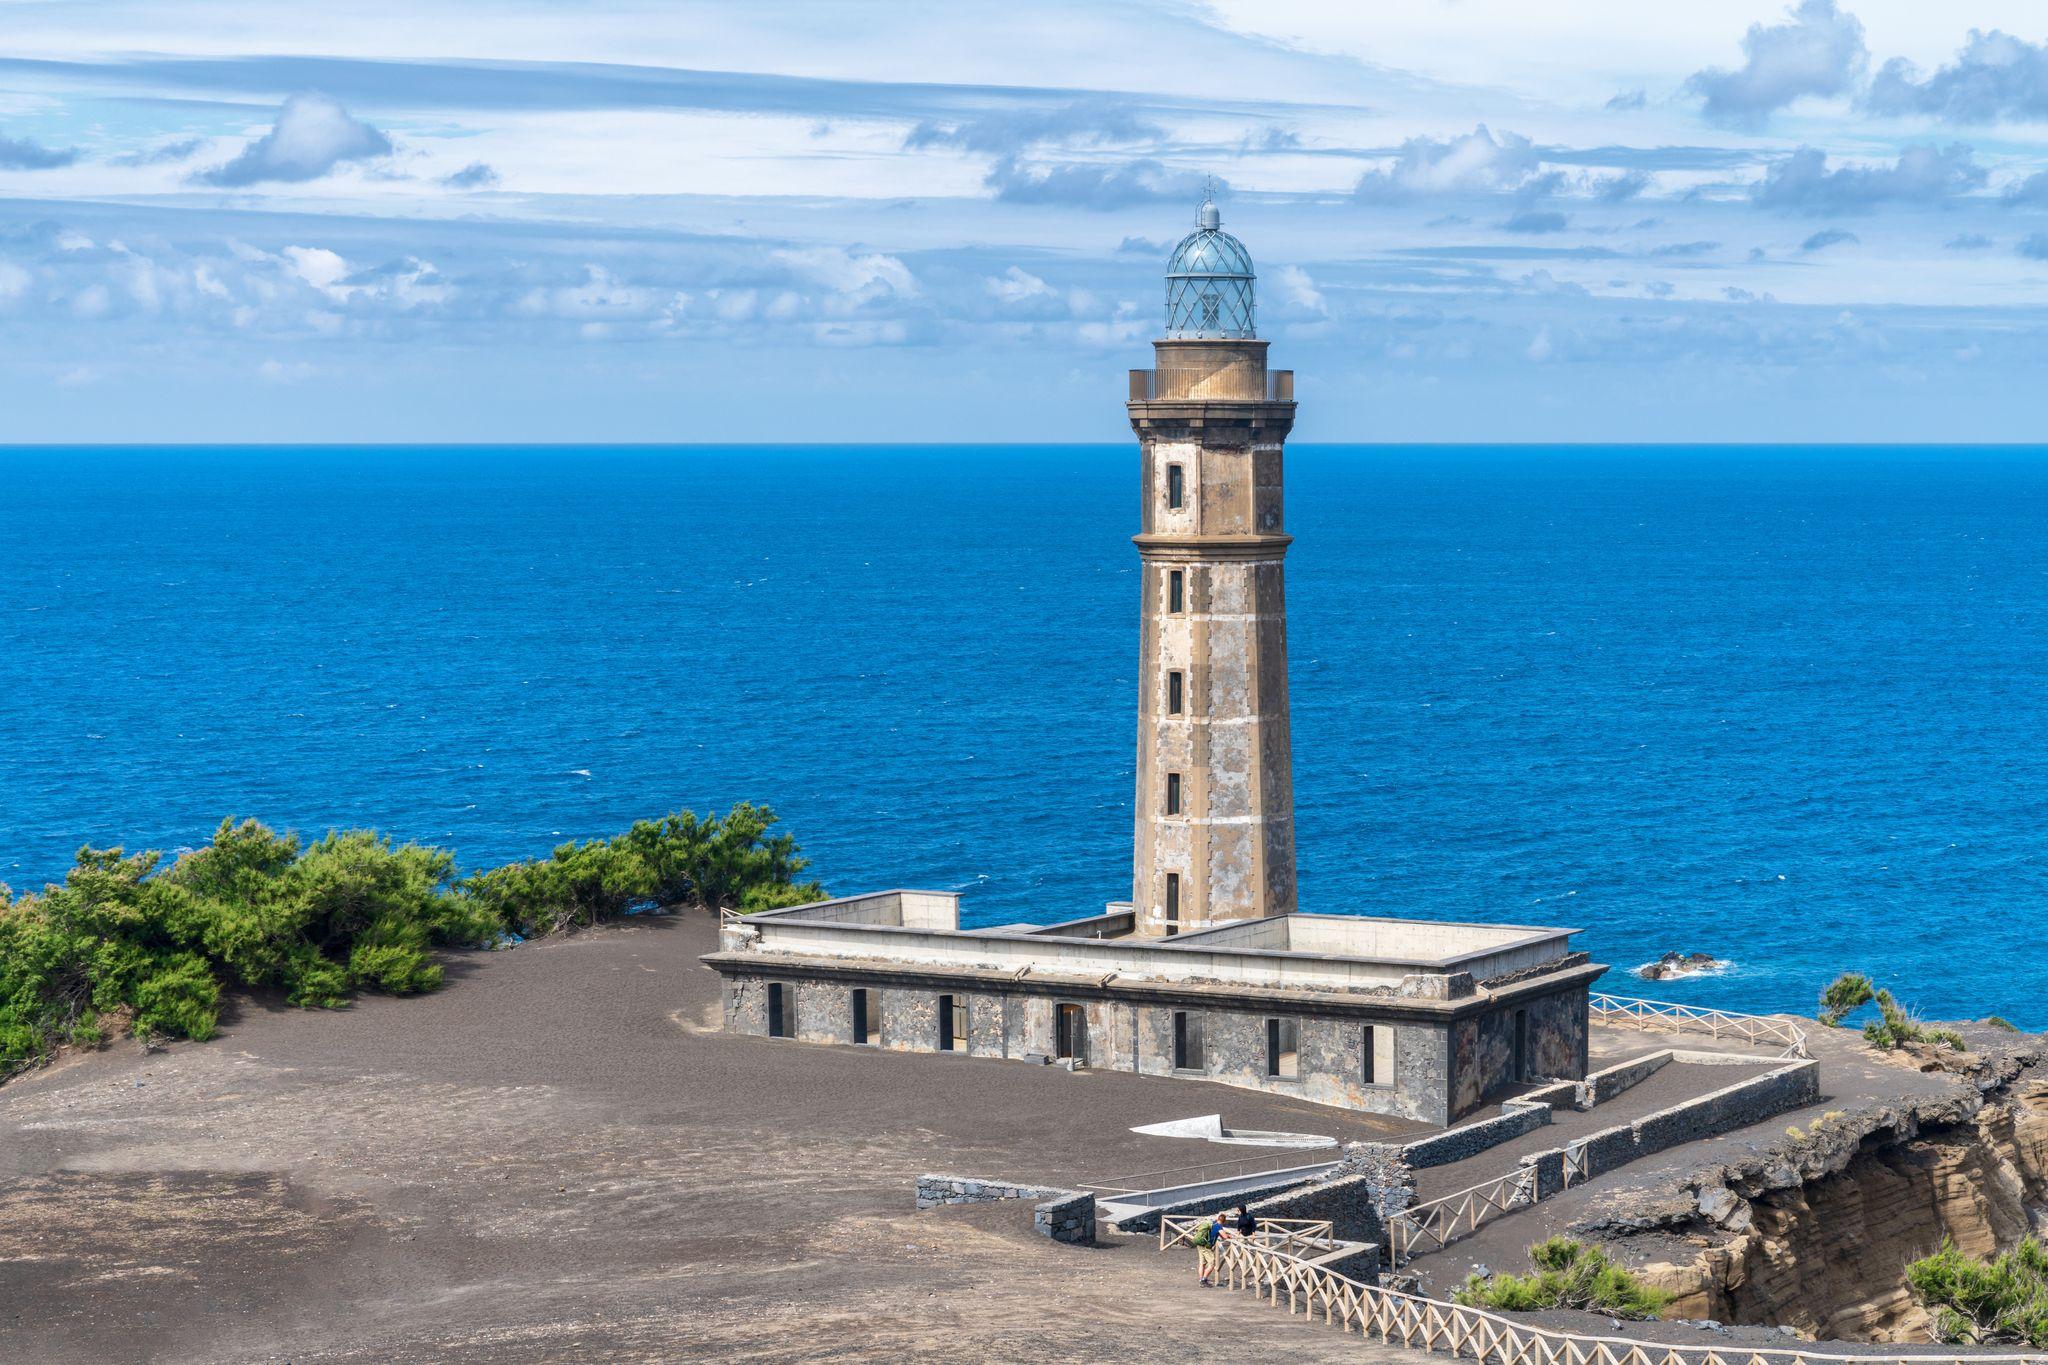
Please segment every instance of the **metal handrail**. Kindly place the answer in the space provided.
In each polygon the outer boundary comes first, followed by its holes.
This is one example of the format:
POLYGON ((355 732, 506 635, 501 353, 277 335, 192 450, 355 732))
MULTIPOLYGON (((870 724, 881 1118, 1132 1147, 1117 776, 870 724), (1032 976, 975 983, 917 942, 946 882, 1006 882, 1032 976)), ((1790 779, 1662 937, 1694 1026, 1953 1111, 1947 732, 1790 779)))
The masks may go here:
MULTIPOLYGON (((1304 1150, 1328 1150, 1295 1148, 1263 1157, 1249 1156, 1196 1165, 1168 1168, 1122 1177, 1114 1181, 1082 1182, 1076 1188, 1109 1194, 1123 1193, 1130 1194, 1145 1193, 1155 1189, 1172 1187, 1137 1183, 1172 1176, 1184 1177, 1226 1166, 1236 1167, 1229 1174, 1252 1174, 1277 1173, 1336 1164, 1337 1156, 1324 1161, 1290 1162, 1290 1158, 1304 1150), (1248 1168, 1247 1163, 1262 1160, 1279 1163, 1248 1168)), ((1174 1184, 1202 1183, 1183 1179, 1174 1184)))
POLYGON ((1783 1057, 1809 1058, 1807 1033, 1786 1017, 1753 1015, 1670 1002, 1595 993, 1589 997, 1590 1012, 1602 1022, 1624 1024, 1651 1031, 1661 1028, 1671 1032, 1704 1032, 1718 1039, 1727 1033, 1747 1041, 1781 1044, 1783 1057))

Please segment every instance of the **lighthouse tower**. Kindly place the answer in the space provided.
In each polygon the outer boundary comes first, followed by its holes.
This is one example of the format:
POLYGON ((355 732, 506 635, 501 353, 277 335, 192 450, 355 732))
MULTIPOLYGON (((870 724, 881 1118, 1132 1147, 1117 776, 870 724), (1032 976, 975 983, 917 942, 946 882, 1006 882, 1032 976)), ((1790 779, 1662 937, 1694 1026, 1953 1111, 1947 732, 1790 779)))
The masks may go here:
POLYGON ((1155 369, 1131 371, 1129 415, 1141 449, 1141 533, 1134 537, 1142 564, 1141 651, 1133 896, 1138 933, 1165 936, 1231 921, 1292 913, 1296 902, 1284 595, 1283 445, 1294 419, 1292 372, 1268 370, 1266 341, 1255 338, 1255 272, 1244 245, 1220 228, 1220 212, 1205 199, 1194 231, 1180 242, 1167 265, 1165 335, 1155 342, 1155 369))

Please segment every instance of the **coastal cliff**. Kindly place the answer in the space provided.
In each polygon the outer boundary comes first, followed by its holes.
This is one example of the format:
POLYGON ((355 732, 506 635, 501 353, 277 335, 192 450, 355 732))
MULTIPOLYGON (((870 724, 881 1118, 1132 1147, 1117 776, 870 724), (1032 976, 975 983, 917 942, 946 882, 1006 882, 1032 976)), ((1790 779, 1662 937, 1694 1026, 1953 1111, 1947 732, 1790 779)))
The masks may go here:
POLYGON ((1643 1267, 1644 1279, 1678 1296, 1667 1316, 1789 1327, 1817 1339, 1926 1342, 1932 1338, 1931 1319, 1905 1284, 1905 1266, 1951 1240, 1968 1255, 1984 1258, 2009 1249, 2048 1215, 2048 1058, 2042 1039, 1967 1025, 1968 1052, 1916 1047, 1877 1059, 1877 1066, 1897 1069, 1898 1092, 1878 1093, 1827 1112, 1803 1128, 1795 1125, 1767 1149, 1702 1172, 1685 1187, 1634 1201, 1586 1222, 1582 1230, 1624 1247, 1635 1241, 1670 1242, 1669 1255, 1643 1267))

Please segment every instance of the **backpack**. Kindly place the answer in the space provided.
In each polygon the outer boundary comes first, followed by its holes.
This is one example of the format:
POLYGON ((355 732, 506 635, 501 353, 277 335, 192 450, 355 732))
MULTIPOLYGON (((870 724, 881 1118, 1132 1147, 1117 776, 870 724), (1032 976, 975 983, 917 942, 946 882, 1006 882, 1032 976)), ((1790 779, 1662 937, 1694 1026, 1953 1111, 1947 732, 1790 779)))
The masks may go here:
POLYGON ((1214 1245, 1216 1238, 1216 1228, 1214 1222, 1204 1222, 1195 1232, 1192 1239, 1192 1244, 1198 1248, 1208 1248, 1214 1245))

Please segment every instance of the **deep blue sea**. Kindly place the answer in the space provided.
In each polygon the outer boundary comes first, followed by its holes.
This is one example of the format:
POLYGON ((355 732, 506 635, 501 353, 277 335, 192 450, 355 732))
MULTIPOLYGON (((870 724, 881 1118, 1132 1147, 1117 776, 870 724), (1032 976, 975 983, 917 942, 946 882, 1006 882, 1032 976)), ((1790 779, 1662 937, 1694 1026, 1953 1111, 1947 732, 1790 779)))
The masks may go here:
MULTIPOLYGON (((310 834, 357 824, 454 848, 467 866, 529 855, 678 807, 771 802, 835 894, 896 886, 958 888, 971 923, 1071 918, 1128 896, 1136 654, 1136 455, 1120 447, 0 450, 0 879, 22 889, 60 875, 81 842, 173 851, 205 839, 222 815, 251 815, 310 834)), ((1836 970, 1863 967, 1929 1015, 2048 1016, 2048 450, 1888 448, 1297 448, 1288 452, 1289 612, 1301 899, 1304 910, 1577 925, 1617 991, 1754 1008, 1804 1009, 1836 970), (1620 972, 1668 948, 1732 958, 1725 976, 1646 987, 1620 972)))

